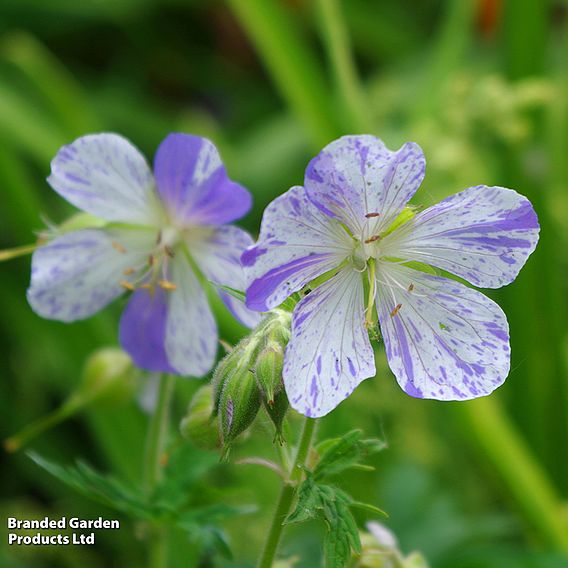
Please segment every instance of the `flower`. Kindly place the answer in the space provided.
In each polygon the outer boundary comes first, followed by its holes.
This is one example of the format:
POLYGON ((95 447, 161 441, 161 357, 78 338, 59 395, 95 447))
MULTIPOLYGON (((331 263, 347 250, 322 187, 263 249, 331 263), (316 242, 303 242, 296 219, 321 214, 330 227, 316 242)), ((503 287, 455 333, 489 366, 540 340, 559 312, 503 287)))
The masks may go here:
MULTIPOLYGON (((76 207, 107 222, 104 226, 73 231, 62 235, 36 250, 33 256, 31 282, 27 295, 31 308, 42 317, 69 322, 89 317, 127 290, 133 292, 120 321, 120 342, 138 367, 154 371, 200 376, 208 372, 214 363, 217 346, 217 327, 199 278, 204 277, 219 284, 240 289, 244 288, 244 276, 239 258, 243 250, 253 242, 250 236, 239 228, 225 224, 242 217, 251 207, 251 197, 247 190, 229 179, 215 145, 202 137, 172 133, 161 143, 155 156, 154 175, 140 152, 126 139, 116 134, 102 133, 82 137, 61 148, 52 162, 48 181, 55 191, 76 207)), ((242 323, 254 327, 259 317, 225 292, 219 291, 224 303, 242 323)))
POLYGON ((310 282, 311 291, 300 300, 293 311, 292 334, 284 357, 283 380, 292 406, 305 416, 324 416, 346 398, 361 381, 377 373, 368 331, 375 331, 375 305, 389 365, 402 389, 411 396, 442 400, 465 400, 488 394, 503 383, 511 367, 507 319, 499 306, 479 292, 449 278, 439 277, 433 267, 447 271, 479 287, 497 288, 512 282, 538 242, 539 225, 530 201, 509 188, 480 186, 470 187, 421 212, 406 206, 424 178, 425 160, 419 145, 407 142, 396 153, 387 149, 381 140, 369 135, 343 137, 329 144, 307 167, 304 187, 294 187, 274 201, 265 209, 258 243, 243 254, 242 261, 248 273, 247 307, 260 311, 268 311, 310 282))

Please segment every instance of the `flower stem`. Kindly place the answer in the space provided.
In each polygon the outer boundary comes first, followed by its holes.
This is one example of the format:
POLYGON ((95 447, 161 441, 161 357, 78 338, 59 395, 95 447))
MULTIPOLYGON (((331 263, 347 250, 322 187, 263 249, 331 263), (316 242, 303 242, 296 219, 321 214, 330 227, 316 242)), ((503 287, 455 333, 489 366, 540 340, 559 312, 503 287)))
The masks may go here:
POLYGON ((283 522, 289 511, 293 500, 296 488, 302 477, 303 467, 310 450, 317 421, 318 420, 305 417, 304 421, 303 428, 294 462, 287 479, 283 484, 271 525, 258 565, 259 568, 271 568, 278 548, 283 528, 283 522))
MULTIPOLYGON (((168 429, 170 408, 175 381, 175 375, 162 374, 160 378, 158 398, 154 413, 150 422, 147 436, 144 469, 144 483, 147 493, 151 494, 160 480, 162 471, 162 457, 168 429)), ((167 564, 167 531, 163 528, 158 528, 152 536, 149 554, 149 567, 154 568, 165 568, 167 564)))

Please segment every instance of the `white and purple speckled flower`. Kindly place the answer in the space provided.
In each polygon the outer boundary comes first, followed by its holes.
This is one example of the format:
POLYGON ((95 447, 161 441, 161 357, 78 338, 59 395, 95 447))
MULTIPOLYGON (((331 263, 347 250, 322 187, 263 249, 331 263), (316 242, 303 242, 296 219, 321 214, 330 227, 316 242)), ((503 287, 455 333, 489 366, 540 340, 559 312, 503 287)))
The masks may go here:
MULTIPOLYGON (((141 153, 127 140, 116 134, 104 133, 85 136, 61 148, 52 162, 49 183, 65 199, 82 210, 108 222, 101 228, 88 228, 64 234, 36 250, 32 260, 32 277, 27 296, 34 311, 43 317, 68 322, 89 317, 127 290, 133 291, 120 322, 120 342, 139 367, 153 371, 199 376, 206 374, 213 365, 217 348, 217 327, 196 270, 213 282, 239 289, 244 288, 244 275, 240 262, 241 253, 253 243, 251 237, 239 228, 225 224, 242 217, 251 207, 251 197, 247 190, 229 179, 215 146, 205 138, 182 134, 169 134, 156 152, 153 174, 141 153)), ((224 292, 219 294, 239 321, 251 327, 258 323, 258 315, 224 292)))
POLYGON ((449 278, 437 276, 431 267, 445 270, 479 287, 498 288, 513 281, 537 244, 539 231, 538 220, 529 200, 509 188, 473 186, 415 215, 406 205, 423 181, 426 161, 419 146, 409 142, 393 153, 378 138, 365 135, 344 137, 328 145, 308 166, 303 187, 294 187, 271 203, 264 213, 259 241, 241 257, 248 274, 247 306, 262 312, 278 306, 284 299, 310 282, 313 290, 295 306, 292 323, 292 336, 286 351, 283 378, 291 405, 302 414, 317 417, 330 412, 365 379, 377 373, 368 332, 377 314, 389 364, 401 388, 411 396, 442 400, 465 400, 488 394, 503 383, 511 367, 507 318, 497 304, 479 292, 449 278), (312 280, 324 274, 316 286, 312 280))

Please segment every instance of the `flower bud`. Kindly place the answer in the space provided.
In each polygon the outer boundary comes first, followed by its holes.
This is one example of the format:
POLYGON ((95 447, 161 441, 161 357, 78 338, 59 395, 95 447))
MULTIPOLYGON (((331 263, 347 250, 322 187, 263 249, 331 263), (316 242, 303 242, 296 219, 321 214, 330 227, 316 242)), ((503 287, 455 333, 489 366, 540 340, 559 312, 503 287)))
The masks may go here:
POLYGON ((213 408, 214 404, 213 395, 213 385, 207 384, 197 390, 191 400, 186 414, 180 424, 180 431, 183 437, 202 449, 209 450, 217 448, 220 444, 219 431, 213 417, 213 408))
POLYGON ((236 369, 225 379, 222 389, 219 404, 219 411, 222 440, 226 450, 234 439, 251 425, 255 418, 260 406, 260 396, 255 378, 248 364, 248 360, 244 358, 239 363, 236 369))
POLYGON ((282 389, 282 374, 284 351, 283 346, 278 343, 271 341, 259 354, 256 360, 254 369, 258 386, 262 394, 264 402, 269 406, 274 406, 275 397, 282 389))
POLYGON ((276 395, 273 402, 271 405, 264 401, 264 406, 267 413, 274 425, 276 430, 275 434, 274 441, 282 444, 285 442, 282 429, 285 417, 289 407, 289 402, 285 390, 281 389, 276 395))
POLYGON ((86 361, 79 387, 71 396, 69 400, 79 399, 82 403, 96 399, 112 402, 119 402, 130 397, 133 393, 136 370, 129 356, 119 348, 103 348, 93 353, 86 361))

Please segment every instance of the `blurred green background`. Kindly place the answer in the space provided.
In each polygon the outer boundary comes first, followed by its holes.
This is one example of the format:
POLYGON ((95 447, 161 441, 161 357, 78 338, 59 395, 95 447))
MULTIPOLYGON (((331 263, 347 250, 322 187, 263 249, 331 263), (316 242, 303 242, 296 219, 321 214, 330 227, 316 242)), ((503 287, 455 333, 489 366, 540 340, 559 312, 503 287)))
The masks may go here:
MULTIPOLYGON (((255 234, 265 205, 292 185, 301 183, 306 162, 325 144, 343 133, 369 132, 380 136, 392 149, 411 139, 423 146, 428 163, 426 179, 414 202, 428 205, 467 186, 482 184, 513 187, 533 200, 542 228, 540 244, 515 283, 490 294, 506 311, 511 327, 513 361, 509 379, 492 398, 465 404, 415 400, 400 391, 388 369, 382 348, 377 349, 378 373, 320 424, 320 438, 361 427, 367 435, 385 438, 390 448, 373 459, 376 472, 355 472, 339 480, 342 487, 388 511, 387 525, 397 533, 403 551, 421 550, 434 568, 560 568, 568 566, 568 350, 566 289, 568 280, 568 2, 557 0, 343 0, 0 0, 0 249, 31 243, 47 221, 59 223, 73 212, 45 183, 50 160, 60 146, 88 132, 113 131, 124 134, 150 158, 167 132, 180 131, 208 136, 218 145, 231 176, 248 187, 255 196, 255 207, 241 224, 255 234)), ((0 390, 1 435, 4 439, 57 406, 77 385, 84 360, 96 347, 115 344, 122 300, 91 320, 70 325, 43 320, 33 314, 24 297, 29 278, 29 257, 2 264, 0 390)), ((4 533, 6 516, 117 516, 113 512, 65 488, 20 452, 4 457, 0 477, 2 522, 1 567, 141 566, 147 554, 138 523, 121 516, 123 530, 98 532, 97 547, 7 547, 4 533)), ((95 405, 34 441, 32 448, 51 459, 70 464, 77 456, 134 484, 140 479, 147 419, 137 396, 127 400, 95 405)), ((216 466, 190 488, 196 496, 216 502, 257 505, 254 513, 224 523, 236 559, 221 559, 183 534, 172 535, 171 566, 252 566, 270 521, 279 486, 277 476, 252 465, 216 466)), ((297 567, 319 566, 322 529, 314 522, 287 530, 280 554, 302 558, 297 567)), ((275 455, 267 419, 261 416, 248 439, 235 449, 233 457, 275 455)), ((177 381, 173 423, 175 427, 200 381, 177 381)), ((222 337, 232 343, 244 332, 220 310, 222 337)), ((369 516, 358 515, 362 530, 369 516)))

